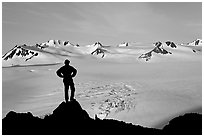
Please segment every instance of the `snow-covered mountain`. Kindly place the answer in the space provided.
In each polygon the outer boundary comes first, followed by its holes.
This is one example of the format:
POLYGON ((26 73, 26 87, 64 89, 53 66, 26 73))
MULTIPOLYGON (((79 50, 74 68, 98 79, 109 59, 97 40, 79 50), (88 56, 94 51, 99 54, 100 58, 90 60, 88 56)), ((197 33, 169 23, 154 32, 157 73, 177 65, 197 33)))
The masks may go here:
POLYGON ((201 39, 197 39, 193 41, 185 44, 180 44, 183 46, 202 46, 202 40, 201 39))
POLYGON ((5 66, 27 65, 31 65, 48 64, 53 64, 57 63, 62 62, 60 56, 74 56, 81 53, 76 49, 80 46, 78 46, 73 44, 68 41, 53 40, 49 40, 49 41, 42 43, 29 46, 25 44, 23 45, 17 45, 5 54, 3 55, 2 60, 2 65, 5 66))
POLYGON ((94 44, 90 45, 80 46, 80 50, 82 54, 87 55, 91 55, 98 58, 104 58, 106 54, 107 51, 108 53, 107 46, 102 45, 100 42, 95 42, 94 44))
POLYGON ((168 54, 173 54, 171 52, 166 50, 165 47, 165 45, 171 47, 172 48, 176 48, 176 46, 173 42, 167 41, 166 44, 159 41, 160 42, 156 42, 155 44, 155 48, 154 48, 150 51, 141 55, 140 57, 139 55, 139 59, 146 59, 144 60, 148 61, 152 58, 153 54, 165 54, 163 55, 168 54))
POLYGON ((70 41, 54 40, 50 40, 46 42, 33 45, 17 45, 5 54, 2 58, 2 65, 4 66, 25 65, 48 64, 53 64, 63 62, 64 58, 75 57, 79 56, 83 57, 88 55, 93 57, 100 58, 105 58, 109 59, 113 58, 116 59, 127 58, 131 57, 137 60, 137 59, 141 60, 150 61, 155 56, 160 55, 160 58, 164 57, 167 55, 177 55, 179 58, 179 54, 186 55, 194 54, 198 53, 198 54, 202 52, 202 40, 199 39, 187 44, 189 46, 184 46, 181 44, 177 44, 171 41, 161 42, 160 41, 147 46, 144 45, 128 46, 130 44, 126 43, 118 44, 121 46, 103 46, 100 42, 96 42, 91 45, 85 45, 81 46, 72 44, 70 41))
POLYGON ((23 48, 27 45, 17 46, 17 45, 13 48, 2 57, 4 61, 5 60, 8 60, 16 58, 21 57, 27 61, 33 58, 34 57, 39 56, 39 53, 33 50, 29 50, 25 48, 23 48))
POLYGON ((74 48, 74 46, 78 47, 80 45, 75 45, 71 43, 68 41, 54 40, 49 40, 49 41, 42 43, 34 45, 38 48, 43 49, 49 47, 60 47, 73 46, 74 48))
POLYGON ((95 42, 94 44, 90 45, 81 46, 72 44, 70 41, 52 40, 48 40, 50 41, 29 46, 24 44, 25 45, 17 45, 8 52, 2 57, 3 66, 27 65, 36 64, 51 64, 59 62, 62 62, 62 59, 66 57, 71 57, 87 55, 91 55, 95 57, 104 58, 105 56, 105 52, 108 52, 103 45, 99 42, 95 42), (35 62, 32 61, 36 60, 35 61, 35 62))
POLYGON ((95 42, 95 43, 91 45, 87 45, 83 48, 85 49, 83 51, 86 55, 87 53, 90 54, 94 51, 99 48, 102 48, 104 46, 99 42, 95 42))
POLYGON ((107 52, 108 52, 106 48, 105 49, 105 45, 104 47, 100 42, 96 42, 92 47, 94 47, 90 50, 93 51, 91 53, 92 55, 96 55, 102 58, 104 58, 106 53, 107 52))
POLYGON ((184 43, 180 44, 182 46, 191 48, 194 53, 197 53, 202 52, 202 40, 201 39, 197 39, 193 41, 188 43, 184 43))
POLYGON ((2 57, 2 65, 3 67, 10 66, 16 66, 33 65, 50 64, 55 64, 61 62, 61 61, 50 53, 45 52, 41 49, 39 49, 33 46, 22 45, 20 46, 16 46, 13 48, 2 57))
POLYGON ((196 47, 188 46, 182 46, 181 44, 177 44, 172 41, 160 42, 161 41, 154 43, 154 45, 155 47, 151 50, 145 53, 144 53, 137 58, 140 59, 144 59, 146 61, 150 61, 151 59, 155 57, 159 57, 161 59, 165 57, 169 57, 173 59, 178 58, 176 59, 181 59, 183 58, 188 59, 186 58, 192 59, 194 59, 189 56, 194 56, 198 55, 195 53, 198 53, 202 51, 202 47, 200 45, 199 47, 195 46, 196 47))

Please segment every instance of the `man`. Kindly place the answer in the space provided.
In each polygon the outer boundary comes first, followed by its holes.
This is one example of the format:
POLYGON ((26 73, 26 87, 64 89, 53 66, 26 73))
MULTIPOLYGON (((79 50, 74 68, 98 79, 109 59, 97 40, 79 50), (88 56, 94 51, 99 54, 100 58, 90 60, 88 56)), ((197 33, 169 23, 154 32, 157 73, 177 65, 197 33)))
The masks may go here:
POLYGON ((64 87, 65 93, 65 100, 67 103, 69 98, 68 94, 69 86, 71 90, 71 94, 70 101, 74 100, 74 94, 75 90, 74 83, 72 78, 75 77, 75 76, 77 72, 77 71, 74 67, 69 65, 70 63, 70 62, 67 58, 64 62, 65 65, 61 67, 61 68, 56 71, 58 72, 56 72, 59 77, 63 78, 64 87))

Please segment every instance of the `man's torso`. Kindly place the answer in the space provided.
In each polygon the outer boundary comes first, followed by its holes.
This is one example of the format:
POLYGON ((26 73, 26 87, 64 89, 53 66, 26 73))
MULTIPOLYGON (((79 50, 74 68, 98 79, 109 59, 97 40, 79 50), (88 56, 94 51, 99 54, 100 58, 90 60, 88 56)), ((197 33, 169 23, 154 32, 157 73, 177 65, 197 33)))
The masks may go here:
POLYGON ((65 80, 66 79, 72 79, 72 74, 74 70, 75 69, 71 66, 64 66, 61 68, 61 72, 63 75, 65 80))

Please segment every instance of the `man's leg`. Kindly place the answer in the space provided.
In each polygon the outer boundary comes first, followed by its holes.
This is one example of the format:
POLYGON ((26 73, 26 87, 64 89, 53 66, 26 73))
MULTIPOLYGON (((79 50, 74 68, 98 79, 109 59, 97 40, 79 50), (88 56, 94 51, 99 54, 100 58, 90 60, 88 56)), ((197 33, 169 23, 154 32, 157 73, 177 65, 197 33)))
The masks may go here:
POLYGON ((64 84, 64 88, 65 96, 65 100, 67 103, 69 98, 68 94, 69 86, 68 82, 64 81, 63 80, 64 84))
POLYGON ((71 94, 70 100, 74 100, 75 88, 73 80, 71 83, 70 81, 71 94))

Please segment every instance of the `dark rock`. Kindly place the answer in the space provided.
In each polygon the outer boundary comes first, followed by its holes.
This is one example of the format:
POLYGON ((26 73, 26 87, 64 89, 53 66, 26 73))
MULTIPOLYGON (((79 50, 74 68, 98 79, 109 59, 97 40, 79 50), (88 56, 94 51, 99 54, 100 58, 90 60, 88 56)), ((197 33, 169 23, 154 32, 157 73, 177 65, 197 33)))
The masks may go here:
POLYGON ((195 45, 198 45, 199 44, 199 40, 196 40, 195 43, 195 45))
POLYGON ((89 117, 88 113, 82 109, 79 103, 75 100, 67 103, 63 102, 54 110, 52 114, 47 115, 43 118, 35 117, 30 112, 26 113, 17 113, 13 111, 9 112, 6 116, 2 121, 2 135, 9 135, 13 134, 18 135, 57 135, 61 134, 78 135, 85 135, 83 134, 90 135, 136 135, 140 134, 145 135, 168 134, 189 134, 187 133, 201 134, 202 120, 200 115, 185 115, 185 117, 180 117, 175 119, 171 121, 169 125, 164 128, 164 131, 157 129, 150 128, 146 128, 139 126, 137 126, 123 122, 115 120, 110 120, 106 119, 102 120, 95 116, 95 120, 89 117), (178 133, 174 128, 181 129, 178 133), (184 123, 186 122, 191 122, 188 124, 184 123), (189 130, 181 130, 186 128, 189 130), (197 123, 199 125, 193 125, 197 123))
POLYGON ((175 42, 168 41, 164 43, 168 44, 166 45, 169 46, 172 48, 176 48, 177 46, 173 43, 175 42))
POLYGON ((181 135, 201 135, 202 133, 202 115, 200 114, 196 114, 190 113, 192 114, 186 114, 183 116, 181 116, 177 117, 170 121, 168 125, 166 125, 163 129, 164 134, 171 134, 176 135, 174 134, 181 135))
POLYGON ((157 47, 160 47, 162 44, 163 43, 159 41, 155 43, 156 48, 157 47))
POLYGON ((103 47, 101 43, 99 42, 95 42, 94 46, 98 44, 100 47, 103 47))
POLYGON ((65 47, 69 42, 70 41, 65 41, 64 44, 65 47))

